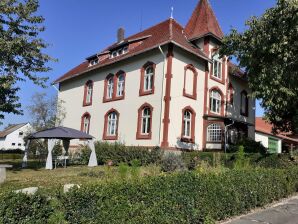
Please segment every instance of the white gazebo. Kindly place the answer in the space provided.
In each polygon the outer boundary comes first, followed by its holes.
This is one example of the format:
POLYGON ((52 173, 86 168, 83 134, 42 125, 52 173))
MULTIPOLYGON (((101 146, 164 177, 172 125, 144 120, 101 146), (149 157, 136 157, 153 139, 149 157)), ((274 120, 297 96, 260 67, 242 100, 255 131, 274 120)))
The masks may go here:
POLYGON ((25 148, 25 153, 23 158, 23 162, 22 166, 25 167, 27 166, 28 154, 30 142, 31 141, 35 139, 47 139, 48 141, 48 153, 47 158, 46 165, 45 169, 51 170, 53 169, 52 154, 53 149, 57 140, 62 140, 63 142, 63 147, 66 153, 68 151, 70 143, 70 140, 77 139, 83 139, 87 140, 88 147, 91 149, 91 154, 89 160, 88 166, 93 167, 98 165, 96 155, 94 143, 94 137, 81 131, 76 130, 74 129, 63 127, 54 127, 56 128, 52 128, 35 133, 29 136, 28 141, 25 148))

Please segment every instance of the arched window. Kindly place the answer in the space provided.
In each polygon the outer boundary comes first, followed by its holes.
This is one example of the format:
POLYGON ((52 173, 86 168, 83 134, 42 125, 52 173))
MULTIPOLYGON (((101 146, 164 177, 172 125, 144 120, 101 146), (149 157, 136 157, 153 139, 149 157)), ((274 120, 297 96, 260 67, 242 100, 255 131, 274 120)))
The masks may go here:
POLYGON ((248 116, 248 95, 246 91, 244 89, 241 93, 241 103, 240 110, 240 114, 244 116, 248 116))
POLYGON ((216 90, 212 90, 210 93, 210 111, 213 113, 220 114, 221 112, 221 96, 220 92, 216 90))
POLYGON ((110 76, 107 81, 107 90, 106 88, 107 94, 107 99, 111 99, 113 98, 114 84, 114 76, 110 76))
POLYGON ((197 76, 198 74, 194 66, 192 65, 188 65, 183 69, 185 69, 184 74, 184 81, 183 96, 194 99, 198 98, 197 97, 197 76))
POLYGON ((83 104, 84 106, 88 106, 92 104, 92 100, 93 88, 93 81, 89 80, 90 81, 87 81, 84 87, 84 97, 83 104))
POLYGON ((192 108, 188 106, 182 110, 182 125, 181 140, 194 143, 195 137, 195 118, 196 114, 192 108))
POLYGON ((145 103, 139 108, 138 113, 138 123, 136 139, 151 139, 152 131, 152 115, 153 109, 151 105, 147 103, 145 103))
POLYGON ((213 63, 212 76, 218 79, 221 79, 222 77, 222 63, 220 57, 219 59, 219 55, 218 53, 214 55, 213 58, 213 63))
POLYGON ((148 62, 142 67, 141 72, 141 78, 140 89, 140 93, 141 97, 143 95, 153 94, 154 92, 154 83, 155 69, 156 65, 155 64, 151 62, 148 62))
POLYGON ((85 113, 81 118, 81 131, 86 133, 89 134, 90 126, 90 121, 91 117, 89 113, 85 113))
POLYGON ((119 118, 119 114, 116 110, 112 109, 106 113, 105 117, 104 130, 103 139, 106 140, 117 140, 118 136, 118 130, 119 118))
POLYGON ((117 79, 117 97, 121 97, 124 96, 125 80, 125 76, 124 72, 120 72, 119 74, 118 72, 117 79))
POLYGON ((220 125, 216 123, 212 124, 207 127, 207 141, 210 142, 221 142, 222 140, 222 129, 220 125))

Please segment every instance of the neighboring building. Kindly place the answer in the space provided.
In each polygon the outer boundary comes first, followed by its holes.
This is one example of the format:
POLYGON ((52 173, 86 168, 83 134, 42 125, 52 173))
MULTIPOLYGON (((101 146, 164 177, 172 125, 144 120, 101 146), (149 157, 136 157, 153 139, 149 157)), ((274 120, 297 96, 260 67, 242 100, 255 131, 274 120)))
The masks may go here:
POLYGON ((0 150, 5 150, 18 149, 25 150, 25 146, 24 137, 29 133, 31 129, 31 125, 28 123, 24 123, 20 124, 12 125, 0 132, 0 150))
POLYGON ((270 123, 266 122, 263 118, 259 117, 256 120, 255 129, 256 127, 255 139, 257 142, 261 142, 262 143, 264 147, 268 148, 270 153, 277 153, 288 152, 292 149, 293 150, 298 147, 298 139, 286 136, 285 134, 273 134, 273 127, 270 123))
POLYGON ((101 52, 89 57, 79 65, 60 77, 55 83, 59 83, 59 98, 65 102, 66 114, 63 125, 90 133, 99 140, 114 141, 120 141, 128 145, 153 146, 160 146, 164 148, 183 148, 199 150, 205 149, 212 150, 223 149, 225 126, 231 124, 228 131, 231 142, 240 137, 246 136, 254 138, 255 108, 255 100, 248 96, 251 91, 248 87, 246 76, 229 61, 227 57, 219 58, 218 51, 224 35, 207 0, 201 0, 198 4, 186 26, 181 26, 178 22, 171 18, 132 36, 125 38, 123 29, 118 29, 118 41, 101 52))

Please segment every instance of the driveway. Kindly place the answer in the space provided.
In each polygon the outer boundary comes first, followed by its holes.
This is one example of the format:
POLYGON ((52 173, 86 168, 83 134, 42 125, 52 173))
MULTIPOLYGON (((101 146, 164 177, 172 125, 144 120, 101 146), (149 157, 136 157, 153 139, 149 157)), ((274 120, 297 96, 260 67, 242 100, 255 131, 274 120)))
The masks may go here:
POLYGON ((233 219, 233 220, 222 223, 223 224, 298 224, 298 196, 295 196, 280 203, 276 204, 269 208, 251 213, 250 214, 233 219))

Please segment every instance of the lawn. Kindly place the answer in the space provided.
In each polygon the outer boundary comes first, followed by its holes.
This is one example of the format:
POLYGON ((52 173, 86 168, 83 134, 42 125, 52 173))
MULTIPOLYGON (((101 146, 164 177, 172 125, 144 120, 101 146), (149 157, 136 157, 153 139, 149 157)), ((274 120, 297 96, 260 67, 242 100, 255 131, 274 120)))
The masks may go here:
MULTIPOLYGON (((7 178, 4 184, 0 185, 1 191, 15 190, 30 187, 39 187, 43 191, 49 192, 58 189, 63 189, 63 185, 68 184, 95 184, 99 182, 106 181, 106 182, 111 181, 117 179, 126 178, 124 179, 134 178, 133 176, 137 175, 138 177, 156 175, 160 174, 160 169, 155 166, 148 166, 135 168, 126 166, 118 167, 100 166, 91 168, 87 166, 70 166, 66 168, 59 168, 52 170, 45 170, 44 168, 24 169, 20 169, 18 168, 10 170, 7 170, 7 178)), ((7 164, 13 164, 10 162, 6 161, 7 164)))

